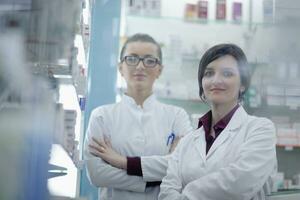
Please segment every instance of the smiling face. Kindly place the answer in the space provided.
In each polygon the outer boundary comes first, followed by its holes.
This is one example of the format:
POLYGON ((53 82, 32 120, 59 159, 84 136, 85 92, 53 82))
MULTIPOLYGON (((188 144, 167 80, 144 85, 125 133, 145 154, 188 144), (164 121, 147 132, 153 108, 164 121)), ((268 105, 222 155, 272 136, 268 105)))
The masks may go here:
POLYGON ((239 93, 244 91, 245 89, 241 84, 241 79, 238 67, 238 64, 234 57, 229 55, 225 55, 209 63, 206 67, 203 75, 202 82, 203 90, 205 97, 207 101, 214 105, 220 105, 233 106, 238 103, 239 93))
MULTIPOLYGON (((119 65, 119 71, 126 81, 127 85, 127 92, 130 93, 134 90, 144 90, 152 94, 152 88, 155 81, 161 73, 162 67, 160 64, 156 64, 156 66, 150 68, 144 66, 143 62, 140 60, 137 66, 130 66, 123 60, 119 65)), ((143 58, 146 57, 150 57, 159 58, 158 53, 158 48, 154 43, 137 41, 133 42, 127 44, 124 54, 124 56, 138 56, 143 58)))

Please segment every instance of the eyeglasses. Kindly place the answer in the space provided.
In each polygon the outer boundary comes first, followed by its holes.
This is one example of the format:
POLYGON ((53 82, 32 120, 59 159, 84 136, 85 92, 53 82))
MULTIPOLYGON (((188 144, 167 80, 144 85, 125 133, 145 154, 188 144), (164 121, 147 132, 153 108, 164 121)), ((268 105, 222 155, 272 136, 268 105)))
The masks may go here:
POLYGON ((125 62, 128 66, 132 66, 136 67, 139 63, 141 61, 142 61, 145 67, 148 68, 154 68, 157 64, 161 64, 159 60, 159 59, 152 57, 153 56, 140 57, 136 55, 128 55, 130 56, 125 56, 121 61, 121 62, 125 61, 125 62))

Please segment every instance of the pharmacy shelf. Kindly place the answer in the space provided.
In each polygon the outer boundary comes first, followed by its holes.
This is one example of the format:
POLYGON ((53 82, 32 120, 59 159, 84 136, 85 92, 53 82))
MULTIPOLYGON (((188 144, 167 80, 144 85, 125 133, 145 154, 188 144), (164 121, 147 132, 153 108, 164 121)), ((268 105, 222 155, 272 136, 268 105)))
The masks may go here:
POLYGON ((160 21, 164 20, 171 21, 169 20, 187 23, 193 23, 206 25, 204 24, 227 24, 240 25, 247 26, 251 25, 266 26, 272 26, 276 25, 275 23, 271 22, 256 22, 242 21, 226 20, 221 20, 213 19, 215 20, 209 19, 191 18, 174 17, 170 16, 151 16, 133 15, 131 15, 133 14, 125 16, 128 18, 138 18, 148 20, 160 20, 160 21))
POLYGON ((292 179, 294 175, 298 174, 299 173, 300 165, 299 158, 300 152, 300 148, 298 147, 292 147, 278 146, 276 149, 277 158, 278 162, 278 171, 284 173, 284 177, 287 179, 292 179))
POLYGON ((272 194, 265 199, 269 200, 299 200, 300 198, 300 190, 291 190, 289 191, 281 191, 272 193, 272 194))
POLYGON ((263 103, 261 106, 257 107, 252 107, 246 106, 247 111, 251 114, 259 116, 269 116, 273 115, 284 116, 288 115, 292 117, 297 117, 294 119, 299 119, 300 107, 297 107, 296 109, 289 107, 291 106, 280 105, 276 106, 274 105, 270 105, 263 103))
POLYGON ((300 148, 300 145, 287 145, 277 144, 276 147, 283 148, 285 148, 287 150, 292 150, 294 148, 300 148))

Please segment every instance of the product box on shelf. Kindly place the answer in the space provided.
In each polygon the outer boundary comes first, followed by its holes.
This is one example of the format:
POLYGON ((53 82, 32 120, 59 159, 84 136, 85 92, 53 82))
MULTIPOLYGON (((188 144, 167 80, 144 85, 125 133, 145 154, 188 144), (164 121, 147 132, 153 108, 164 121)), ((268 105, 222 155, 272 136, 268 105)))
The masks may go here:
POLYGON ((232 16, 232 20, 236 22, 241 22, 242 20, 242 3, 240 2, 235 2, 233 3, 232 16))
POLYGON ((300 136, 300 123, 298 122, 294 123, 293 123, 292 127, 296 130, 298 135, 300 136))
POLYGON ((282 116, 274 115, 270 117, 272 118, 271 119, 275 124, 277 128, 287 128, 291 127, 290 122, 290 117, 288 116, 282 116))
POLYGON ((300 123, 293 123, 293 124, 292 128, 296 130, 296 132, 298 139, 298 144, 300 147, 300 123))
POLYGON ((217 0, 216 5, 216 19, 219 20, 225 20, 226 18, 226 0, 217 0))
POLYGON ((143 10, 142 14, 145 16, 161 16, 161 0, 145 0, 143 3, 143 10))
POLYGON ((277 128, 277 143, 278 145, 287 146, 298 146, 299 142, 298 143, 298 138, 296 130, 292 128, 277 128))
POLYGON ((292 128, 277 128, 277 136, 279 137, 283 137, 296 138, 297 136, 296 130, 292 128))
POLYGON ((293 147, 294 146, 298 146, 298 138, 296 137, 278 137, 277 140, 277 145, 284 146, 288 146, 289 148, 289 146, 293 147))
POLYGON ((287 71, 288 69, 288 75, 290 79, 293 79, 298 80, 299 72, 299 65, 296 63, 290 63, 288 66, 287 71))
POLYGON ((258 87, 252 86, 250 86, 247 93, 246 100, 251 108, 256 108, 260 106, 262 102, 261 95, 259 91, 258 87))
POLYGON ((185 6, 184 14, 184 18, 188 20, 191 19, 196 19, 197 17, 197 8, 196 4, 187 3, 185 6))
POLYGON ((293 96, 300 97, 300 88, 299 88, 300 86, 289 86, 291 87, 286 87, 285 92, 286 96, 293 96))
POLYGON ((273 72, 275 77, 282 81, 287 79, 288 77, 288 66, 286 62, 279 62, 275 64, 274 67, 275 67, 273 72))
POLYGON ((266 96, 266 100, 268 105, 273 106, 281 106, 285 105, 285 97, 283 96, 267 95, 269 96, 266 96))
POLYGON ((274 1, 272 0, 263 0, 263 18, 265 23, 268 23, 273 22, 274 18, 274 1))
POLYGON ((198 1, 197 6, 197 17, 200 19, 207 19, 208 17, 208 1, 198 1))
POLYGON ((284 96, 285 94, 285 87, 281 85, 268 85, 266 88, 266 94, 269 95, 277 95, 284 96))
POLYGON ((151 16, 160 16, 161 14, 161 0, 127 0, 127 13, 130 15, 134 15, 151 16))
POLYGON ((296 108, 300 107, 300 96, 286 96, 285 102, 286 106, 288 106, 292 109, 298 109, 296 108))

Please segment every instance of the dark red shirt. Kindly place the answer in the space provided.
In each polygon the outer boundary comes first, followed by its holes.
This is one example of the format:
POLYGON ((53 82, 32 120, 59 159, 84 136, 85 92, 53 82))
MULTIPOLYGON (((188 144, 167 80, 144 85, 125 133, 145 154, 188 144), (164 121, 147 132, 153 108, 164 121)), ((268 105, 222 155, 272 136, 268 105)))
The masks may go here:
MULTIPOLYGON (((139 176, 143 176, 141 164, 141 158, 139 157, 127 157, 127 173, 128 175, 139 176)), ((152 187, 159 186, 161 183, 161 181, 156 181, 152 182, 148 182, 146 183, 146 187, 152 187)))
POLYGON ((206 154, 207 154, 212 145, 217 138, 225 128, 231 119, 236 110, 238 109, 239 105, 238 103, 228 114, 227 114, 213 126, 214 131, 215 133, 215 137, 213 137, 210 133, 210 129, 212 121, 212 113, 211 111, 207 112, 204 116, 199 119, 198 127, 199 129, 202 125, 203 127, 205 132, 206 146, 206 154))

